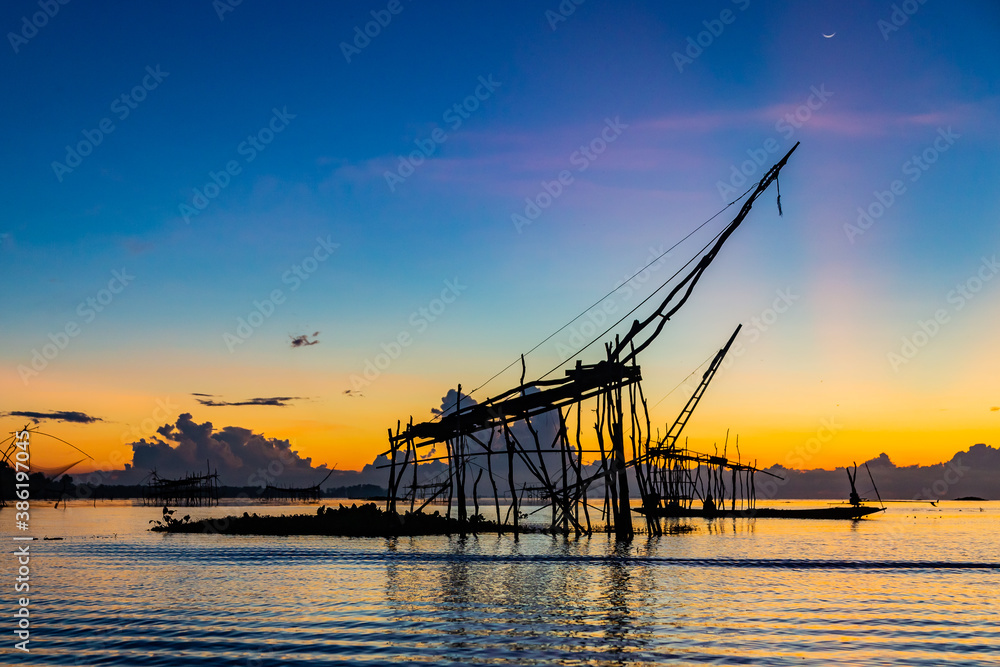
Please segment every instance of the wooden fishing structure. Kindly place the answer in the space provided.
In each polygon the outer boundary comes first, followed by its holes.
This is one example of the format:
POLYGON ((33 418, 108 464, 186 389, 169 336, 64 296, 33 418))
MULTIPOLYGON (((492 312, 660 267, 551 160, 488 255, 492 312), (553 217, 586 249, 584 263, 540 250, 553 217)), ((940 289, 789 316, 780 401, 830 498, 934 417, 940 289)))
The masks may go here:
POLYGON ((262 492, 260 499, 263 501, 286 500, 301 502, 306 502, 317 501, 321 499, 322 495, 321 485, 332 475, 333 469, 331 469, 326 476, 318 483, 312 486, 306 487, 281 487, 268 484, 262 492))
POLYGON ((143 504, 148 506, 171 505, 190 506, 219 505, 219 477, 217 472, 203 474, 188 474, 178 479, 163 478, 154 470, 149 475, 147 484, 143 488, 143 504))
POLYGON ((643 512, 653 515, 669 516, 671 511, 689 510, 697 500, 702 503, 700 509, 717 507, 725 502, 728 491, 731 510, 752 510, 756 505, 755 474, 761 473, 774 477, 778 476, 738 459, 734 461, 727 458, 728 436, 721 457, 717 451, 711 455, 693 451, 679 444, 680 435, 734 342, 743 325, 738 325, 724 347, 715 355, 694 391, 677 418, 664 437, 646 447, 646 455, 638 464, 644 468, 644 477, 647 481, 646 493, 643 498, 643 512))
MULTIPOLYGON (((468 502, 471 495, 474 516, 479 513, 480 486, 489 485, 498 523, 518 534, 526 498, 533 494, 550 508, 552 532, 592 533, 591 509, 598 513, 606 529, 624 541, 634 536, 631 477, 645 508, 666 498, 678 499, 698 492, 685 475, 703 468, 715 484, 721 468, 752 477, 757 468, 702 457, 677 448, 677 438, 711 378, 710 373, 665 439, 653 442, 647 402, 643 393, 638 355, 657 339, 668 320, 685 304, 708 266, 749 213, 756 199, 766 191, 799 144, 795 144, 754 186, 728 206, 744 201, 737 215, 679 271, 607 331, 605 335, 692 266, 644 320, 635 319, 626 333, 605 344, 605 358, 589 365, 579 360, 559 378, 545 379, 562 364, 535 381, 525 382, 526 365, 522 354, 519 385, 478 402, 464 396, 459 384, 454 403, 434 419, 423 423, 399 422, 388 433, 388 512, 418 511, 439 498, 446 500, 448 517, 454 507, 461 526, 469 522, 468 502), (592 427, 598 449, 583 448, 583 403, 597 415, 592 427), (429 483, 418 479, 418 467, 434 461, 445 462, 445 473, 429 483), (421 451, 439 445, 446 447, 443 457, 420 456, 421 451), (501 486, 505 487, 508 509, 501 511, 501 486), (603 499, 590 497, 591 490, 602 489, 603 499), (596 462, 584 465, 585 454, 596 462)), ((660 533, 659 517, 648 511, 645 515, 648 532, 660 533)), ((736 332, 709 369, 712 376, 735 337, 736 332)))
MULTIPOLYGON (((43 480, 54 479, 85 460, 81 459, 71 463, 52 468, 44 468, 32 463, 23 464, 15 460, 15 452, 18 447, 17 435, 19 431, 13 431, 9 437, 0 442, 0 496, 0 508, 6 506, 5 498, 9 495, 14 498, 15 479, 21 481, 19 474, 34 474, 41 473, 43 480)), ((59 441, 69 446, 93 461, 94 458, 75 445, 56 436, 39 431, 37 426, 32 426, 29 422, 20 432, 28 432, 30 436, 41 435, 59 441)), ((45 499, 52 495, 59 499, 62 495, 58 489, 51 491, 46 482, 33 489, 33 497, 37 499, 45 499)), ((63 489, 67 481, 63 481, 63 489)))

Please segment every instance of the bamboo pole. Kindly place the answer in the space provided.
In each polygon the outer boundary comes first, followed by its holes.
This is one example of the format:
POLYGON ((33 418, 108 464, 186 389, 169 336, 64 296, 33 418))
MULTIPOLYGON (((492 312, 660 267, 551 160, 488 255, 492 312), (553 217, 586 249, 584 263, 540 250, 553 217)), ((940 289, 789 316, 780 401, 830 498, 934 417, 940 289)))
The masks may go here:
POLYGON ((511 505, 509 512, 513 511, 513 525, 515 541, 517 541, 519 532, 519 526, 518 507, 513 465, 514 447, 508 426, 504 423, 503 428, 507 448, 508 470, 508 480, 511 496, 511 505))
MULTIPOLYGON (((581 439, 582 419, 582 402, 577 402, 577 422, 576 437, 578 453, 578 477, 577 481, 579 485, 582 478, 583 455, 583 451, 581 439)), ((581 497, 585 518, 587 525, 587 535, 592 534, 592 528, 588 506, 587 487, 581 485, 581 497)))
POLYGON ((387 491, 387 512, 391 513, 395 511, 395 499, 394 495, 395 477, 395 462, 396 446, 393 442, 393 437, 392 429, 388 427, 388 436, 390 444, 390 470, 389 481, 387 491))
POLYGON ((495 436, 495 431, 492 427, 490 431, 490 436, 486 445, 487 455, 487 468, 488 476, 493 492, 495 503, 496 518, 499 532, 503 533, 503 525, 500 516, 500 507, 498 490, 492 469, 492 443, 495 436))
POLYGON ((464 451, 464 437, 461 433, 460 427, 461 413, 461 384, 459 384, 457 389, 456 402, 456 428, 459 434, 455 439, 456 459, 455 463, 456 467, 456 477, 455 475, 457 501, 458 505, 457 510, 457 518, 461 525, 460 527, 461 535, 465 535, 465 525, 467 522, 467 512, 465 486, 465 475, 466 471, 464 451))

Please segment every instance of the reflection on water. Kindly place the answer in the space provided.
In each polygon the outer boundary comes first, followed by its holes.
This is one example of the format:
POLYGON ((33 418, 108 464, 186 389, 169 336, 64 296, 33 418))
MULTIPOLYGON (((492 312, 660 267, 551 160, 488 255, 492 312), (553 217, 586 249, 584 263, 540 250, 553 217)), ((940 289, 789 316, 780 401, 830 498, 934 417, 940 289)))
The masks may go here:
POLYGON ((746 533, 752 534, 756 527, 758 521, 752 520, 745 520, 733 518, 729 519, 723 518, 705 521, 705 527, 710 534, 721 535, 728 532, 733 534, 746 533))
MULTIPOLYGON (((1000 571, 999 502, 972 507, 955 503, 939 507, 899 505, 878 519, 855 522, 775 520, 691 520, 695 533, 638 538, 630 545, 617 545, 605 535, 566 539, 541 535, 444 537, 382 539, 286 538, 151 534, 144 529, 157 510, 120 504, 34 510, 36 534, 65 539, 33 543, 32 652, 29 660, 11 657, 6 643, 0 661, 42 665, 279 665, 384 663, 481 664, 649 664, 655 662, 782 665, 873 664, 996 664, 1000 641, 995 619, 1000 571)), ((192 517, 214 515, 219 509, 193 509, 192 517)), ((11 577, 11 558, 2 559, 3 577, 11 577)), ((303 509, 268 508, 272 513, 299 512, 303 509)))

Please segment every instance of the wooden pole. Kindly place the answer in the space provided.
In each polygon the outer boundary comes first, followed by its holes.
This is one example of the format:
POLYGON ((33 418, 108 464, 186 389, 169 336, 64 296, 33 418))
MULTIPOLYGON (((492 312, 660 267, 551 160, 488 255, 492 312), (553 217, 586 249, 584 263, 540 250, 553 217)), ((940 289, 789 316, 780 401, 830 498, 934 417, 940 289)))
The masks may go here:
MULTIPOLYGON (((624 447, 624 436, 623 432, 624 420, 622 405, 622 391, 620 383, 613 393, 616 394, 616 404, 614 408, 614 417, 612 421, 613 456, 617 473, 618 509, 615 528, 616 539, 623 541, 631 540, 634 535, 629 498, 629 486, 624 447)), ((616 343, 620 343, 616 336, 616 343)))
POLYGON ((448 465, 448 481, 447 479, 448 495, 446 517, 450 519, 453 499, 454 485, 454 481, 456 470, 454 453, 451 438, 445 440, 448 465))
POLYGON ((417 477, 418 459, 416 446, 412 437, 412 415, 410 419, 408 431, 408 442, 413 452, 414 465, 413 472, 410 511, 413 514, 417 492, 417 477))
POLYGON ((518 539, 519 525, 517 495, 514 477, 513 461, 514 455, 514 445, 510 435, 508 426, 504 423, 504 433, 507 450, 508 468, 508 480, 511 497, 511 510, 513 513, 513 525, 515 541, 518 539))
POLYGON ((459 434, 456 439, 455 446, 456 450, 456 486, 458 507, 457 512, 458 519, 461 524, 461 534, 464 535, 464 526, 467 521, 467 513, 465 489, 465 467, 464 444, 464 437, 461 433, 460 427, 461 391, 461 384, 459 384, 457 389, 456 406, 456 429, 459 434))
POLYGON ((501 523, 499 498, 497 486, 494 477, 492 469, 492 442, 495 436, 495 430, 491 427, 490 436, 487 445, 487 468, 488 476, 493 492, 495 503, 496 519, 499 531, 503 533, 503 521, 501 523))
MULTIPOLYGON (((576 438, 578 454, 578 483, 582 477, 583 457, 583 451, 581 439, 582 419, 582 403, 577 401, 577 421, 576 438)), ((588 535, 592 533, 592 527, 590 519, 588 506, 587 487, 583 486, 581 490, 581 499, 586 522, 588 535)))
POLYGON ((475 516, 479 515, 478 484, 483 474, 484 471, 481 467, 477 476, 474 482, 473 489, 474 515, 475 516))
POLYGON ((390 472, 387 493, 387 511, 391 513, 395 511, 395 500, 394 496, 395 478, 395 461, 396 447, 393 441, 391 428, 387 428, 390 445, 389 455, 390 457, 390 472))
POLYGON ((562 409, 558 409, 559 419, 559 441, 561 462, 562 482, 562 492, 564 500, 562 523, 562 530, 565 534, 569 532, 569 521, 571 509, 567 480, 568 456, 568 439, 566 433, 565 422, 563 418, 562 409))

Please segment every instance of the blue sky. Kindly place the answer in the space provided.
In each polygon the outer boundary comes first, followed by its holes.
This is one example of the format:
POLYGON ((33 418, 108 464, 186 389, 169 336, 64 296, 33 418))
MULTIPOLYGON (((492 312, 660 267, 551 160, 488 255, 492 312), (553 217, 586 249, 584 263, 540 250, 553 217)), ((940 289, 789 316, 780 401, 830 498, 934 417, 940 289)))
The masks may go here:
MULTIPOLYGON (((869 395, 846 419, 857 428, 855 449, 894 441, 904 457, 908 414, 967 403, 990 367, 974 360, 989 348, 998 294, 989 283, 917 359, 895 370, 885 359, 946 297, 998 248, 997 151, 1000 9, 993 3, 924 3, 891 33, 893 2, 801 3, 719 2, 678 7, 649 2, 615 5, 588 0, 553 25, 559 3, 424 3, 402 0, 389 15, 386 3, 315 3, 294 7, 244 2, 220 18, 212 3, 119 5, 70 2, 27 40, 3 54, 4 213, 0 223, 3 282, 3 336, 4 400, 11 410, 69 410, 87 395, 101 397, 89 410, 118 425, 146 416, 126 398, 190 392, 309 397, 283 412, 198 408, 227 422, 299 433, 314 457, 369 457, 393 419, 426 411, 456 381, 472 387, 525 351, 724 204, 717 184, 770 140, 778 147, 756 177, 797 141, 803 142, 781 179, 783 218, 767 194, 646 365, 651 391, 665 393, 724 341, 734 325, 766 310, 777 290, 792 286, 802 299, 739 364, 706 423, 705 439, 733 420, 748 383, 769 388, 759 401, 776 408, 746 427, 767 448, 773 438, 793 440, 844 393, 869 395), (362 410, 341 396, 353 376, 455 277, 469 287, 370 388, 362 410), (137 276, 39 377, 24 385, 17 370, 123 267, 137 276), (231 354, 222 338, 275 288, 288 298, 249 340, 231 354), (872 226, 851 242, 843 228, 898 178, 907 188, 872 226), (574 181, 519 234, 511 220, 565 169, 574 181), (448 138, 392 192, 384 176, 437 130, 448 138), (52 166, 107 118, 115 127, 72 172, 57 178, 52 166), (241 171, 188 223, 178 210, 233 160, 241 171), (328 236, 340 246, 298 290, 281 279, 328 236), (269 125, 275 109, 294 116, 249 163, 239 145, 269 125), (902 170, 949 128, 957 137, 914 182, 902 170), (609 118, 625 127, 582 172, 572 155, 599 136, 609 118), (348 63, 342 48, 375 11, 392 18, 348 63), (168 73, 124 119, 114 101, 143 83, 148 67, 168 73), (498 83, 454 129, 445 114, 475 93, 482 77, 498 83), (832 92, 793 132, 779 130, 779 121, 808 102, 815 89, 832 92), (837 376, 836 388, 800 404, 798 383, 820 380, 837 376), (706 47, 679 70, 676 56, 701 34, 706 47), (320 330, 320 345, 291 350, 288 337, 320 330)), ((963 417, 981 441, 995 435, 999 396, 982 396, 979 417, 963 417)), ((17 1, 0 11, 3 31, 18 33, 40 5, 17 1)), ((540 374, 559 358, 550 346, 528 362, 540 374)), ((701 236, 678 249, 662 279, 698 248, 701 236)), ((926 428, 937 437, 959 422, 930 420, 926 428)), ((76 435, 96 443, 106 436, 96 428, 76 435)), ((919 457, 935 457, 929 440, 919 457)))

